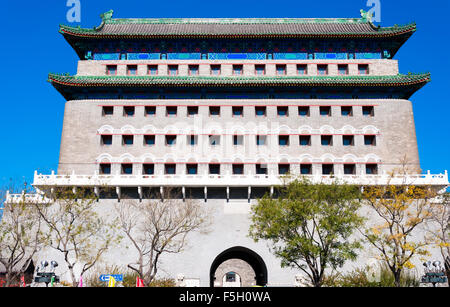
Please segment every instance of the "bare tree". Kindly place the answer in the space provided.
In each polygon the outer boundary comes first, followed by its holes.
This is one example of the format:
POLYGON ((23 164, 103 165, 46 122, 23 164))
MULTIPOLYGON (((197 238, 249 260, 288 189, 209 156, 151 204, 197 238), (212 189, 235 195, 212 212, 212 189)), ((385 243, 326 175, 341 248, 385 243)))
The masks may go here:
POLYGON ((182 200, 176 197, 176 193, 172 190, 167 190, 162 200, 144 200, 140 203, 135 201, 129 201, 116 206, 122 230, 130 241, 138 253, 138 257, 134 263, 127 264, 129 268, 138 273, 139 277, 144 280, 144 285, 147 286, 154 280, 158 272, 160 259, 163 254, 170 254, 179 253, 187 246, 187 237, 190 233, 197 232, 208 232, 208 227, 211 223, 211 211, 201 205, 198 201, 190 199, 182 200))
POLYGON ((115 234, 115 222, 106 222, 106 219, 98 214, 95 209, 96 205, 96 196, 87 189, 78 188, 73 190, 65 189, 56 192, 54 204, 44 206, 37 206, 39 213, 49 230, 48 235, 48 245, 62 253, 65 262, 69 270, 73 286, 77 287, 77 279, 74 272, 74 268, 76 264, 82 264, 81 272, 81 276, 95 265, 112 244, 121 238, 115 234))
POLYGON ((25 199, 25 190, 20 198, 16 198, 12 201, 6 202, 5 198, 6 194, 3 189, 0 193, 0 199, 3 203, 3 215, 0 224, 0 262, 4 268, 6 273, 5 286, 8 287, 13 283, 18 281, 30 264, 34 255, 38 252, 42 245, 43 241, 43 236, 41 230, 41 220, 34 206, 35 199, 25 199))

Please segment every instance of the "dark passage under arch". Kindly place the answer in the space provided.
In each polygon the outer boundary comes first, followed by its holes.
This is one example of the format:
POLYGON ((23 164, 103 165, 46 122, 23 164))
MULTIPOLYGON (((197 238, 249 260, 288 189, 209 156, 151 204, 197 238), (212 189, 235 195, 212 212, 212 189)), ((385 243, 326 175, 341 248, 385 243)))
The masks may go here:
POLYGON ((212 263, 210 270, 210 286, 214 288, 214 279, 215 273, 220 264, 230 259, 240 259, 246 262, 251 266, 255 273, 256 285, 261 286, 265 286, 268 281, 268 275, 267 268, 264 261, 258 254, 251 250, 245 247, 237 246, 228 249, 224 251, 217 256, 212 263))

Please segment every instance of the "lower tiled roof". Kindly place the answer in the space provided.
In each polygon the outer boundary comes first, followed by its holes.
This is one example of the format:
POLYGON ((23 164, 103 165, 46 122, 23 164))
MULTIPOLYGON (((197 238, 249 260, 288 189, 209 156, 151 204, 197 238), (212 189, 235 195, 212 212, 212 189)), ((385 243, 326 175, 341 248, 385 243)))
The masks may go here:
POLYGON ((273 76, 260 76, 256 77, 238 76, 221 77, 203 76, 75 76, 56 74, 51 73, 49 76, 49 83, 75 87, 136 87, 159 86, 213 86, 218 87, 225 86, 229 87, 252 86, 329 86, 333 87, 338 86, 405 86, 417 84, 426 83, 431 80, 429 73, 419 74, 402 74, 386 76, 273 76))

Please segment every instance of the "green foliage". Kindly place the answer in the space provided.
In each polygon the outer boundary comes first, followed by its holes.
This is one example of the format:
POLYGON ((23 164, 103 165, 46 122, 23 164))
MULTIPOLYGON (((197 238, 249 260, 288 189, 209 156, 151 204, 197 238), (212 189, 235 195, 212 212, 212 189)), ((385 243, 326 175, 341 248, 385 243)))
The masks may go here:
MULTIPOLYGON (((330 287, 396 287, 394 275, 391 270, 384 264, 379 267, 379 280, 375 281, 369 279, 369 267, 361 268, 357 268, 352 271, 345 274, 336 273, 336 274, 325 275, 323 282, 323 286, 330 287)), ((417 287, 421 284, 416 273, 412 270, 406 270, 401 274, 400 281, 400 287, 417 287)))
POLYGON ((360 241, 350 240, 350 236, 357 227, 361 226, 364 220, 356 213, 360 207, 360 191, 358 187, 335 182, 329 185, 321 184, 312 184, 306 179, 292 181, 286 185, 279 188, 279 199, 272 199, 267 195, 258 201, 258 204, 252 207, 252 224, 250 228, 250 236, 256 241, 263 239, 271 242, 271 249, 275 256, 281 259, 281 266, 297 268, 305 272, 315 286, 320 286, 326 267, 335 269, 342 266, 346 260, 352 260, 356 258, 356 250, 360 248, 360 241))

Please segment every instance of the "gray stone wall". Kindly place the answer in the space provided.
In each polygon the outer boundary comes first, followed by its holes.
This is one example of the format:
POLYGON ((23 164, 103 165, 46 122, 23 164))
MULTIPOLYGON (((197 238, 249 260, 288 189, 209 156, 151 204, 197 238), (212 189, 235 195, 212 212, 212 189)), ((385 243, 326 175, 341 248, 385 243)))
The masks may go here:
MULTIPOLYGON (((138 65, 137 75, 144 76, 148 74, 147 65, 158 65, 158 75, 163 76, 168 74, 168 65, 178 65, 178 75, 183 76, 189 76, 188 65, 199 65, 199 76, 211 76, 210 65, 221 65, 221 76, 232 76, 232 64, 243 64, 243 76, 255 76, 255 65, 266 64, 265 76, 276 76, 276 64, 286 64, 286 61, 279 60, 243 61, 229 61, 188 60, 178 61, 174 60, 128 61, 123 60, 115 61, 105 61, 83 60, 78 62, 77 76, 102 76, 107 75, 107 69, 106 65, 117 65, 117 76, 123 76, 127 75, 127 65, 138 65)), ((286 75, 291 76, 297 75, 296 64, 306 64, 308 75, 317 76, 317 65, 324 64, 328 64, 328 74, 332 76, 338 75, 338 64, 348 64, 348 75, 358 75, 358 64, 369 64, 369 75, 397 75, 399 71, 397 60, 383 59, 385 60, 315 60, 289 61, 286 66, 286 75)))
MULTIPOLYGON (((70 101, 66 102, 61 144, 58 174, 74 173, 88 175, 98 171, 98 162, 112 162, 112 174, 120 173, 120 163, 135 162, 133 174, 142 174, 142 162, 161 162, 155 166, 155 174, 163 174, 163 162, 177 162, 177 174, 185 174, 185 163, 227 162, 222 165, 222 172, 231 173, 231 162, 255 162, 260 159, 268 163, 269 173, 278 173, 278 162, 292 162, 291 173, 299 173, 299 162, 313 163, 313 173, 321 173, 320 162, 336 162, 335 173, 343 173, 343 162, 356 163, 356 175, 365 173, 364 162, 381 162, 378 173, 387 172, 396 167, 405 156, 412 167, 419 168, 419 161, 412 106, 410 101, 393 99, 361 100, 285 100, 281 99, 265 100, 182 100, 84 100, 70 101), (311 134, 311 146, 299 146, 299 134, 311 134), (365 134, 376 134, 376 146, 363 145, 365 134), (290 146, 278 146, 278 134, 289 134, 290 146), (333 134, 333 146, 321 146, 321 135, 333 134), (165 140, 166 134, 178 134, 176 145, 167 147, 165 140), (144 134, 155 134, 156 144, 152 146, 144 145, 144 134), (354 146, 343 146, 342 137, 346 134, 354 135, 354 146), (244 106, 244 113, 242 117, 232 116, 232 105, 244 106), (144 116, 145 105, 156 105, 156 116, 144 116), (374 105, 374 116, 362 116, 362 106, 374 105), (267 135, 268 144, 264 146, 256 146, 256 138, 258 134, 267 135), (134 143, 130 146, 122 145, 122 138, 124 134, 134 135, 134 143), (210 146, 208 142, 209 135, 220 135, 220 146, 210 146), (101 144, 101 134, 112 134, 112 145, 106 146, 101 144), (199 115, 193 117, 187 116, 187 106, 199 106, 199 115), (277 115, 277 106, 289 106, 289 116, 283 117, 277 115), (306 117, 299 117, 298 106, 310 106, 310 115, 306 117), (255 106, 267 106, 267 114, 263 117, 255 116, 255 106), (221 116, 209 116, 209 106, 221 106, 221 116), (243 135, 244 144, 240 146, 233 146, 233 134, 243 135), (102 116, 102 106, 114 106, 114 114, 110 116, 102 116), (341 106, 352 106, 353 116, 341 116, 341 106), (331 106, 331 116, 320 116, 319 106, 331 106), (133 117, 124 116, 124 106, 135 106, 135 113, 133 117), (166 116, 166 106, 177 106, 177 116, 166 116), (198 145, 189 146, 187 136, 191 134, 198 135, 198 145)), ((245 165, 245 173, 254 173, 254 165, 245 165)), ((207 172, 206 165, 201 164, 198 169, 200 174, 207 172)))

